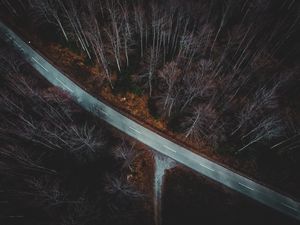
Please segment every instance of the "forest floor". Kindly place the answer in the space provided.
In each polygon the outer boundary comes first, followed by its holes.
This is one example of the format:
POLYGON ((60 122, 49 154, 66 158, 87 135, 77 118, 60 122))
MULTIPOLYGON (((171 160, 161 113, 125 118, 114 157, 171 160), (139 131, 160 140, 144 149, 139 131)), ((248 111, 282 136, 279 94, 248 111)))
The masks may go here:
POLYGON ((165 182, 162 203, 162 219, 164 225, 178 225, 176 224, 195 225, 201 224, 210 225, 230 225, 234 224, 253 225, 297 225, 299 222, 267 207, 257 202, 229 189, 224 186, 195 173, 189 169, 181 166, 168 170, 165 176, 165 182))
MULTIPOLYGON (((58 43, 47 40, 47 33, 42 37, 31 24, 30 22, 25 20, 16 22, 6 18, 5 19, 13 29, 22 36, 24 40, 30 40, 32 46, 39 51, 50 60, 50 62, 66 74, 73 80, 90 93, 101 100, 117 109, 128 117, 137 121, 147 127, 170 139, 207 158, 238 172, 272 186, 286 193, 294 194, 293 197, 300 198, 299 185, 298 180, 292 180, 289 182, 281 182, 281 177, 263 176, 259 173, 255 159, 249 158, 237 158, 233 156, 221 154, 216 152, 210 147, 204 144, 196 146, 182 135, 177 133, 171 132, 167 127, 165 120, 155 118, 149 113, 148 106, 148 97, 142 94, 138 94, 131 92, 116 92, 110 88, 109 83, 105 83, 101 86, 97 85, 97 80, 101 72, 101 68, 89 64, 84 54, 69 47, 65 47, 58 43)), ((116 73, 112 79, 117 79, 116 73)))
POLYGON ((155 170, 154 165, 155 165, 153 153, 149 147, 139 142, 127 135, 121 132, 108 124, 105 125, 113 135, 120 138, 125 140, 135 147, 134 148, 139 152, 132 164, 132 171, 126 174, 128 182, 135 186, 145 197, 146 201, 145 202, 145 207, 151 216, 153 213, 153 203, 154 195, 153 197, 154 191, 153 187, 154 181, 154 172, 155 170))
MULTIPOLYGON (((105 122, 99 119, 90 113, 86 111, 82 110, 80 106, 79 107, 76 119, 86 122, 86 120, 93 121, 96 128, 102 128, 106 132, 110 134, 112 139, 107 142, 116 144, 122 141, 126 141, 128 143, 133 146, 137 154, 131 165, 132 170, 126 169, 122 172, 122 176, 127 180, 128 184, 130 184, 142 194, 143 198, 143 209, 146 209, 139 215, 143 218, 140 218, 141 222, 140 224, 149 225, 153 224, 153 201, 154 165, 155 165, 152 151, 146 146, 141 143, 137 143, 134 139, 126 135, 105 122)), ((44 90, 46 92, 57 92, 56 88, 54 87, 43 77, 29 65, 25 65, 26 67, 26 77, 36 80, 34 83, 38 84, 40 89, 44 90), (27 67, 29 72, 27 72, 27 67)), ((9 222, 12 222, 13 224, 24 221, 22 217, 9 218, 9 222)), ((20 214, 27 212, 28 209, 20 208, 20 214)), ((6 209, 1 207, 6 205, 1 203, 0 211, 6 212, 6 209)), ((35 215, 31 218, 37 218, 37 215, 35 215)), ((1 223, 1 214, 0 216, 0 225, 1 223)), ((0 185, 1 188, 1 182, 0 185)))

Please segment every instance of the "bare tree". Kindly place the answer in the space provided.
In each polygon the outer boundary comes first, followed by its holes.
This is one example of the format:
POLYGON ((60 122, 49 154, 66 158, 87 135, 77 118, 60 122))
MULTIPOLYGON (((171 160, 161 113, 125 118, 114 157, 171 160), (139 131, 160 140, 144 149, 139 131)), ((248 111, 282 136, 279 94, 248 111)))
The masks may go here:
POLYGON ((85 34, 83 27, 80 8, 76 3, 76 2, 72 0, 68 0, 66 1, 58 1, 63 14, 64 18, 66 22, 66 26, 69 32, 69 36, 77 43, 79 43, 79 45, 84 52, 86 52, 87 56, 91 59, 90 48, 89 43, 85 34))
POLYGON ((15 98, 1 94, 0 102, 4 110, 6 110, 6 117, 3 117, 3 123, 1 129, 2 138, 9 138, 9 131, 18 137, 45 147, 48 149, 66 151, 66 150, 72 153, 82 161, 89 160, 101 154, 100 150, 105 144, 101 130, 94 128, 96 127, 85 123, 81 125, 75 124, 71 116, 70 108, 64 104, 61 97, 56 95, 53 97, 47 95, 47 99, 34 89, 30 85, 22 75, 18 80, 12 79, 10 75, 7 79, 9 86, 11 86, 11 90, 16 93, 26 101, 26 108, 15 98), (28 108, 29 104, 33 108, 28 108))
POLYGON ((156 102, 156 106, 159 115, 167 119, 169 118, 177 112, 179 107, 180 90, 174 88, 170 91, 172 92, 164 92, 153 98, 156 102))
POLYGON ((242 127, 246 127, 250 125, 256 121, 260 117, 264 116, 263 114, 278 107, 278 100, 276 92, 277 89, 279 84, 278 84, 269 89, 263 87, 257 90, 251 102, 247 103, 242 109, 238 117, 238 125, 234 131, 231 133, 233 134, 240 130, 242 127))
POLYGON ((25 63, 24 59, 18 54, 15 52, 7 48, 4 48, 0 50, 0 71, 2 71, 5 73, 10 73, 8 72, 16 73, 20 73, 22 67, 25 63))
POLYGON ((89 14, 84 16, 85 25, 85 30, 86 36, 88 40, 89 41, 95 57, 98 64, 101 65, 105 72, 107 79, 110 83, 112 87, 111 78, 111 77, 109 69, 109 60, 107 59, 106 52, 106 47, 103 41, 103 35, 101 31, 101 28, 98 21, 96 17, 97 11, 96 12, 97 7, 95 7, 90 2, 87 6, 89 14))
POLYGON ((73 203, 75 204, 69 204, 68 207, 67 214, 63 216, 61 220, 60 225, 86 225, 91 223, 95 221, 99 221, 103 220, 104 216, 102 210, 101 205, 99 205, 98 199, 90 200, 87 196, 83 194, 82 196, 78 197, 78 199, 73 203))
POLYGON ((179 44, 179 48, 177 56, 177 60, 180 60, 180 58, 184 58, 187 62, 185 66, 185 71, 189 71, 193 61, 196 55, 200 48, 199 42, 196 35, 195 36, 194 30, 186 34, 182 34, 180 37, 179 44))
POLYGON ((174 61, 167 64, 159 71, 158 72, 158 78, 160 78, 160 82, 162 82, 163 89, 163 93, 160 96, 160 101, 164 101, 161 105, 166 113, 163 113, 169 118, 173 109, 176 105, 177 97, 179 93, 175 86, 177 82, 181 79, 182 72, 176 63, 174 61))
POLYGON ((13 14, 13 15, 17 15, 19 14, 18 9, 20 8, 25 9, 26 7, 26 1, 18 0, 13 1, 7 0, 0 0, 0 6, 2 5, 9 10, 9 12, 13 14))
POLYGON ((277 118, 273 116, 262 119, 263 120, 258 123, 256 127, 252 129, 246 134, 242 136, 242 140, 247 140, 246 144, 235 153, 240 153, 243 151, 247 150, 252 145, 259 142, 267 143, 272 141, 273 139, 278 138, 284 136, 284 128, 280 120, 280 119, 277 118))
POLYGON ((131 145, 124 140, 120 143, 122 144, 113 149, 113 152, 116 158, 121 159, 123 162, 123 168, 129 168, 130 171, 133 172, 132 164, 139 154, 135 148, 135 144, 133 144, 131 145))
POLYGON ((75 155, 80 161, 84 162, 95 159, 102 154, 101 150, 105 143, 98 130, 97 132, 94 126, 90 126, 86 124, 82 126, 78 126, 70 125, 64 122, 59 124, 53 121, 52 123, 46 122, 41 122, 29 120, 24 117, 25 122, 18 125, 23 125, 22 129, 19 133, 22 137, 35 143, 43 146, 49 149, 55 150, 66 151, 71 153, 75 155))
POLYGON ((117 67, 120 73, 121 72, 122 62, 121 56, 122 46, 121 34, 122 18, 122 13, 120 7, 120 5, 115 1, 106 1, 106 5, 110 21, 111 24, 104 28, 104 30, 107 36, 110 43, 117 66, 117 67))
POLYGON ((33 198, 33 200, 36 204, 45 209, 50 211, 57 208, 67 204, 75 204, 78 202, 75 200, 71 200, 66 191, 58 180, 54 180, 49 177, 45 176, 44 177, 28 179, 26 181, 27 187, 28 185, 29 191, 27 192, 22 192, 26 195, 33 198))
POLYGON ((151 97, 153 93, 153 81, 155 80, 156 70, 157 70, 159 61, 157 57, 156 59, 155 52, 155 51, 151 46, 150 49, 149 47, 145 53, 145 54, 144 58, 142 62, 143 71, 133 77, 136 82, 140 83, 141 86, 147 90, 148 90, 149 96, 151 97))
POLYGON ((110 194, 114 195, 118 198, 130 197, 131 198, 140 198, 144 196, 139 192, 133 188, 133 186, 123 181, 119 178, 110 176, 107 176, 107 183, 105 189, 106 192, 110 194))
POLYGON ((125 54, 127 68, 129 65, 129 53, 131 50, 132 45, 134 44, 133 33, 133 29, 134 29, 130 20, 131 15, 130 12, 129 8, 127 4, 127 1, 124 1, 122 5, 121 3, 120 6, 122 14, 122 23, 121 27, 123 28, 121 32, 122 33, 123 45, 124 52, 125 54))
POLYGON ((185 110, 187 106, 191 105, 192 102, 198 98, 205 99, 210 99, 217 93, 215 93, 217 89, 216 87, 216 83, 212 76, 212 70, 210 62, 209 62, 205 60, 201 60, 197 66, 192 68, 191 67, 191 71, 187 71, 184 77, 183 78, 183 82, 182 84, 183 88, 183 93, 181 97, 181 100, 182 104, 180 110, 183 111, 185 110))
POLYGON ((200 144, 203 138, 207 140, 209 140, 211 135, 216 131, 216 121, 218 117, 216 110, 210 105, 200 105, 194 107, 191 116, 186 117, 185 121, 184 121, 182 126, 186 128, 185 133, 186 138, 191 138, 191 139, 196 141, 200 144))
POLYGON ((64 26, 63 16, 61 14, 61 10, 60 5, 63 3, 59 3, 62 1, 60 0, 29 0, 30 6, 32 7, 33 17, 34 21, 38 24, 45 22, 56 25, 59 28, 63 35, 67 42, 69 39, 66 30, 64 26))
POLYGON ((80 158, 87 160, 89 160, 97 157, 97 155, 102 154, 103 154, 102 149, 106 143, 101 132, 101 130, 96 130, 95 126, 90 126, 86 123, 82 126, 72 126, 68 135, 65 139, 67 143, 67 141, 72 144, 71 145, 70 151, 74 153, 80 158))
POLYGON ((126 181, 114 176, 107 176, 105 188, 104 190, 108 197, 107 207, 109 211, 107 212, 111 214, 112 218, 110 222, 112 224, 124 224, 124 220, 126 224, 133 224, 133 220, 143 211, 142 208, 143 208, 140 201, 144 199, 144 195, 138 191, 131 185, 126 182, 126 181))
POLYGON ((33 171, 40 172, 48 174, 55 174, 56 172, 57 171, 42 166, 42 163, 38 161, 38 159, 42 153, 40 154, 36 157, 35 158, 22 148, 19 147, 14 145, 8 145, 0 148, 1 162, 2 163, 6 165, 4 170, 3 172, 8 169, 8 171, 4 173, 19 174, 23 173, 27 170, 28 171, 33 171))
POLYGON ((147 25, 145 21, 145 12, 143 6, 140 4, 135 4, 133 9, 134 11, 134 17, 137 28, 139 34, 140 50, 140 56, 143 57, 144 55, 144 50, 147 46, 147 43, 144 42, 147 42, 143 40, 145 40, 145 36, 147 32, 147 25))

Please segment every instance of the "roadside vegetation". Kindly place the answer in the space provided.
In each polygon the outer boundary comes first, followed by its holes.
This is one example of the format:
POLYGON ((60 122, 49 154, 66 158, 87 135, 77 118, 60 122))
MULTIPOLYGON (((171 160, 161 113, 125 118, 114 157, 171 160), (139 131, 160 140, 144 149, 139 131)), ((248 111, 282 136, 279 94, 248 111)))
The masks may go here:
MULTIPOLYGON (((31 30, 36 29, 36 36, 49 44, 46 52, 51 52, 55 63, 67 67, 67 71, 94 93, 99 94, 110 102, 129 112, 141 120, 193 146, 196 151, 216 158, 214 154, 224 158, 228 156, 248 161, 242 172, 255 174, 256 178, 267 181, 299 194, 298 174, 294 171, 299 171, 300 152, 299 57, 299 48, 297 44, 299 29, 299 2, 291 0, 270 0, 254 1, 250 0, 198 1, 178 1, 174 0, 156 1, 80 0, 40 0, 12 1, 0 0, 18 27, 30 24, 31 30)), ((225 163, 237 169, 244 166, 242 160, 238 167, 233 163, 225 163)))
POLYGON ((152 200, 149 192, 142 192, 146 189, 138 188, 137 177, 143 172, 143 168, 135 168, 140 163, 135 160, 143 153, 128 141, 117 136, 103 124, 89 115, 73 102, 68 96, 38 77, 16 52, 1 42, 0 47, 1 62, 0 69, 0 188, 0 223, 5 225, 30 224, 48 225, 53 224, 66 225, 117 224, 152 224, 152 200))

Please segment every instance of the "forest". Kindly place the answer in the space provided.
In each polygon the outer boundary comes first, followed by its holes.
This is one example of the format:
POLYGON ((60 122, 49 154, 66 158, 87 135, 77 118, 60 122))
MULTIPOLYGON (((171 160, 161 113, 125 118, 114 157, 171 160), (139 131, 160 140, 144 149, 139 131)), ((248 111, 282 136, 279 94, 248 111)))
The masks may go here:
POLYGON ((139 190, 127 179, 127 175, 132 173, 134 160, 139 154, 134 145, 112 133, 107 127, 96 119, 90 116, 72 101, 68 95, 53 87, 43 80, 38 78, 18 53, 1 42, 0 47, 1 57, 0 80, 0 189, 0 218, 1 224, 32 224, 43 225, 58 224, 62 225, 105 224, 151 224, 149 205, 149 196, 139 190))
MULTIPOLYGON (((299 24, 300 10, 299 1, 291 0, 169 0, 162 1, 153 0, 0 0, 3 17, 19 28, 28 29, 28 34, 64 47, 64 51, 68 51, 67 57, 57 57, 56 62, 60 63, 69 58, 75 77, 79 77, 87 81, 87 90, 92 84, 95 89, 90 93, 98 93, 102 90, 109 90, 112 94, 110 100, 116 99, 118 94, 130 93, 135 96, 141 96, 142 101, 135 101, 135 107, 132 111, 149 111, 152 123, 162 122, 166 126, 165 133, 172 132, 192 146, 191 150, 208 149, 198 152, 211 156, 232 168, 269 183, 299 195, 299 179, 300 141, 300 113, 299 40, 300 28, 299 24), (227 156, 242 161, 236 162, 222 162, 227 156), (71 53, 82 57, 83 61, 71 58, 71 53), (89 74, 86 68, 97 68, 93 74, 89 74), (146 101, 145 105, 138 105, 146 101)), ((43 52, 51 52, 52 45, 43 52)), ((116 102, 123 107, 125 101, 116 102)), ((147 119, 147 115, 137 119, 147 119)), ((41 50, 45 42, 41 42, 41 50)))
MULTIPOLYGON (((243 174, 299 199, 300 139, 300 78, 299 74, 300 2, 296 0, 0 0, 0 19, 49 60, 54 65, 96 97, 101 98, 129 117, 162 133, 171 140, 243 174), (121 111, 130 100, 134 103, 129 110, 121 111)), ((143 158, 144 163, 136 170, 135 163, 140 154, 139 148, 125 138, 120 138, 113 129, 76 105, 70 96, 46 82, 27 64, 20 53, 1 40, 0 35, 0 221, 5 224, 60 225, 119 224, 153 224, 153 197, 131 182, 137 170, 145 170, 149 173, 138 178, 144 181, 153 175, 152 167, 153 159, 143 158)), ((279 218, 274 224, 281 224, 280 216, 252 202, 246 207, 248 200, 200 177, 177 166, 166 173, 166 181, 162 181, 165 171, 161 174, 162 212, 164 224, 182 223, 205 218, 213 224, 228 223, 239 223, 250 216, 247 211, 274 219, 279 218)), ((140 183, 152 192, 153 184, 140 183)), ((253 217, 247 222, 262 221, 253 217)))
POLYGON ((170 130, 181 134, 195 143, 199 143, 203 140, 217 151, 233 154, 254 154, 266 150, 289 156, 297 154, 299 147, 299 55, 297 30, 299 32, 299 2, 291 0, 279 1, 264 0, 256 1, 249 0, 199 1, 181 1, 177 0, 157 1, 132 0, 128 1, 112 0, 93 0, 89 1, 75 0, 39 0, 13 1, 1 0, 2 5, 6 7, 12 15, 18 16, 27 14, 36 27, 45 27, 58 34, 60 43, 70 43, 84 53, 88 62, 98 65, 102 70, 98 75, 96 81, 100 86, 108 84, 113 88, 142 93, 148 96, 148 106, 152 116, 166 121, 170 130))

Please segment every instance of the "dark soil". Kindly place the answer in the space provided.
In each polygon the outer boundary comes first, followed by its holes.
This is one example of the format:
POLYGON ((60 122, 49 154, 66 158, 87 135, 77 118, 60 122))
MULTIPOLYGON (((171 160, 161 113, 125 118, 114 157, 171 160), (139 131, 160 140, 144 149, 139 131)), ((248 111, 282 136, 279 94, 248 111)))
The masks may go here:
POLYGON ((163 225, 221 225, 236 225, 240 224, 247 225, 294 225, 299 224, 299 222, 256 202, 204 177, 191 172, 189 169, 180 167, 171 170, 166 173, 163 198, 163 225))

